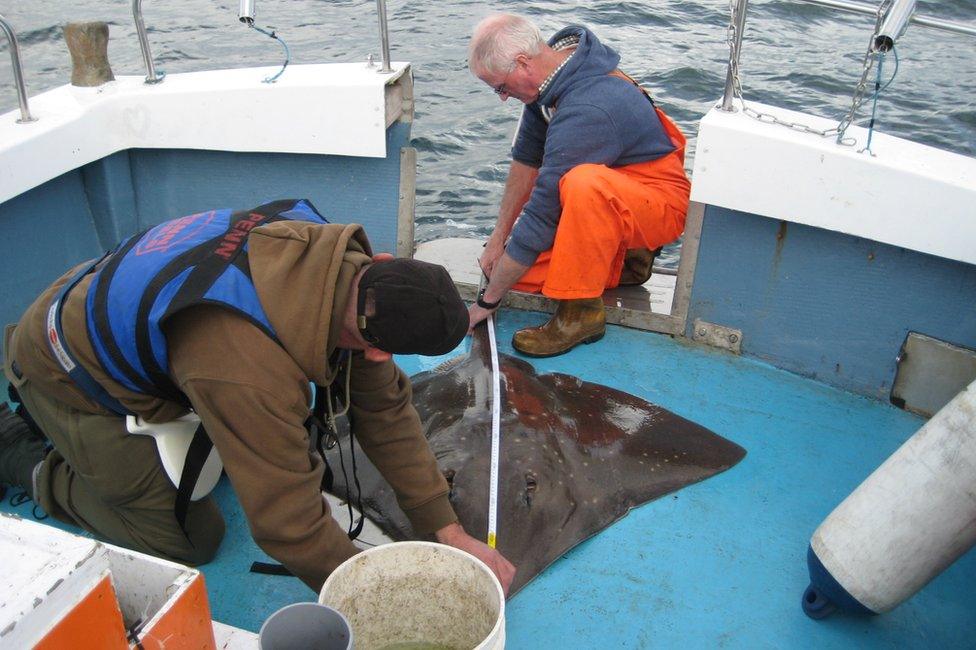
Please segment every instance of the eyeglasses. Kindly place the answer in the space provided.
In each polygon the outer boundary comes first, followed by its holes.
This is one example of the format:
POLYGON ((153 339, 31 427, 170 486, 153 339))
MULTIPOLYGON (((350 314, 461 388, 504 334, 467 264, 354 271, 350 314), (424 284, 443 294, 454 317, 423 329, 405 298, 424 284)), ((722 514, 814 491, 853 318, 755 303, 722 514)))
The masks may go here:
POLYGON ((493 92, 499 95, 508 95, 510 94, 506 84, 507 84, 508 78, 516 68, 514 63, 512 67, 509 71, 505 76, 501 84, 497 85, 492 88, 493 92))

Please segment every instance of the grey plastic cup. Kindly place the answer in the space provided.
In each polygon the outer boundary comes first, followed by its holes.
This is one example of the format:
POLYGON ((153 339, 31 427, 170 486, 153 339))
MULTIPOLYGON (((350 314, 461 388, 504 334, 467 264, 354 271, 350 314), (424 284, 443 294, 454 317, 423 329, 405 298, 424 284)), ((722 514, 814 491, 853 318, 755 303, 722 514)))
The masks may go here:
POLYGON ((333 608, 316 603, 304 602, 289 605, 273 613, 263 624, 259 633, 259 646, 261 650, 352 650, 353 646, 352 630, 345 616, 333 608))

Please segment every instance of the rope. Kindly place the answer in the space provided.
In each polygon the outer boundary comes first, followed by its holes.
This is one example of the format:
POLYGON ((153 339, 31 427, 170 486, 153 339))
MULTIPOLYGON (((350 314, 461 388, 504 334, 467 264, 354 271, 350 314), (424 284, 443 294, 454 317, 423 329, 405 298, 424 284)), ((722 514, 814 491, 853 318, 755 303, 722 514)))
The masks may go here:
POLYGON ((871 145, 877 110, 878 99, 881 93, 881 80, 884 57, 884 53, 878 55, 878 62, 876 75, 875 88, 872 98, 872 110, 868 128, 868 132, 866 145, 859 153, 867 152, 873 155, 870 149, 871 145))
MULTIPOLYGON (((11 494, 9 501, 10 505, 14 507, 18 507, 26 503, 34 501, 26 490, 21 489, 21 491, 16 493, 11 494)), ((50 517, 35 501, 32 505, 32 515, 35 520, 42 521, 50 517)), ((0 499, 4 497, 4 492, 0 492, 0 499)))
POLYGON ((890 79, 882 86, 881 82, 882 76, 882 70, 886 55, 883 52, 878 54, 878 60, 875 87, 875 91, 872 96, 872 110, 868 128, 868 132, 866 144, 864 148, 858 153, 866 152, 874 156, 871 150, 871 145, 876 118, 878 102, 881 94, 889 87, 896 77, 898 69, 898 60, 897 51, 893 46, 892 50, 895 58, 895 68, 890 79))
POLYGON ((884 92, 891 85, 895 78, 898 72, 899 66, 899 59, 896 47, 893 46, 891 51, 894 56, 895 66, 891 77, 883 87, 879 91, 879 93, 884 92))
POLYGON ((251 23, 248 25, 253 29, 281 43, 284 49, 285 55, 285 60, 280 70, 275 75, 268 77, 263 80, 264 83, 275 83, 285 70, 290 62, 290 51, 285 41, 278 36, 275 31, 267 31, 256 26, 251 23))

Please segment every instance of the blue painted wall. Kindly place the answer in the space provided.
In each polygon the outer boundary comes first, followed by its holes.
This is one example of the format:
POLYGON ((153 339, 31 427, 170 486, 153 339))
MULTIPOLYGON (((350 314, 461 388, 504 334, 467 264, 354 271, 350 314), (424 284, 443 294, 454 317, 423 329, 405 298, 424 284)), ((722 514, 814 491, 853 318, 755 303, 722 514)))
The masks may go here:
POLYGON ((843 234, 710 206, 706 208, 688 323, 688 337, 694 318, 743 329, 742 351, 777 366, 852 391, 887 400, 895 374, 897 354, 910 330, 964 346, 976 348, 976 267, 843 234))
POLYGON ((214 151, 137 149, 120 152, 65 174, 0 205, 0 325, 16 321, 40 291, 72 265, 100 254, 124 237, 164 220, 217 207, 247 208, 278 198, 308 198, 330 222, 363 223, 375 251, 396 253, 401 148, 409 144, 410 124, 396 123, 387 131, 387 155, 386 159, 292 154, 239 153, 214 151))

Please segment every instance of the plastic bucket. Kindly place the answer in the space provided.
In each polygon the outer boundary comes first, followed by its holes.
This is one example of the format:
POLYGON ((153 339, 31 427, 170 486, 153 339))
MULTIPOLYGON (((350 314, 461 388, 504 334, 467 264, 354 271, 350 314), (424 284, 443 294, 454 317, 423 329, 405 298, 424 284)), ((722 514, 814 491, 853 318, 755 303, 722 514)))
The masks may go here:
POLYGON ((341 613, 332 608, 315 603, 306 602, 293 604, 280 609, 270 616, 261 627, 259 634, 259 646, 261 650, 351 650, 353 646, 353 635, 348 621, 341 613))
POLYGON ((372 548, 351 558, 338 567, 324 583, 318 602, 339 610, 347 617, 356 639, 356 650, 392 650, 398 648, 436 648, 440 650, 496 650, 504 648, 504 596, 500 583, 488 567, 472 555, 449 546, 428 542, 398 542, 372 548))

